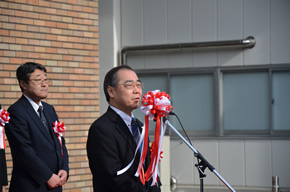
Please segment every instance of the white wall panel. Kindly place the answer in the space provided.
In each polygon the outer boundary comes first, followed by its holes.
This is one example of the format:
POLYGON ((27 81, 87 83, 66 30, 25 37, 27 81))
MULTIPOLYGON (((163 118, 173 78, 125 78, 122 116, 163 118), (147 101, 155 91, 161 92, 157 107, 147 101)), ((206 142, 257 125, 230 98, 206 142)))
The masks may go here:
POLYGON ((236 49, 234 50, 219 50, 218 53, 218 66, 242 66, 243 64, 243 51, 242 53, 241 49, 236 49))
MULTIPOLYGON (((143 24, 144 11, 143 0, 138 0, 134 1, 130 0, 122 0, 121 3, 121 37, 122 37, 121 41, 122 45, 121 48, 124 48, 124 46, 136 46, 143 45, 144 43, 144 22, 143 24)), ((127 58, 127 64, 135 69, 143 69, 144 67, 144 58, 142 53, 138 53, 140 54, 130 54, 127 58)))
POLYGON ((168 68, 168 63, 167 56, 166 52, 153 52, 151 53, 144 53, 144 68, 147 69, 157 69, 168 68))
MULTIPOLYGON (((243 140, 231 141, 226 140, 222 141, 219 141, 219 168, 221 176, 232 186, 245 186, 245 153, 244 142, 243 140)), ((223 184, 220 180, 220 185, 224 185, 223 184)))
POLYGON ((145 45, 158 44, 163 44, 167 43, 167 0, 157 0, 159 1, 151 0, 144 0, 144 30, 144 43, 145 45))
MULTIPOLYGON (((266 187, 271 188, 272 176, 279 176, 280 183, 280 187, 283 188, 289 187, 290 169, 289 163, 290 155, 290 140, 223 140, 218 141, 205 139, 207 140, 197 140, 193 141, 193 147, 201 153, 215 168, 224 179, 233 187, 266 187)), ((197 161, 190 149, 180 140, 171 140, 171 175, 177 178, 178 184, 192 184, 192 179, 194 179, 194 185, 199 185, 200 182, 198 172, 194 165, 197 161)), ((208 168, 204 171, 207 175, 204 179, 206 185, 218 185, 222 188, 224 186, 208 168)))
MULTIPOLYGON (((166 44, 167 42, 167 0, 161 0, 157 1, 153 0, 144 0, 144 35, 144 44, 147 45, 162 44, 166 44)), ((167 68, 168 64, 167 63, 167 54, 163 52, 159 52, 150 54, 145 53, 145 68, 167 68)))
MULTIPOLYGON (((243 39, 247 37, 243 37, 243 22, 242 18, 243 12, 243 1, 241 0, 236 1, 228 0, 219 0, 218 3, 218 19, 217 23, 218 23, 217 27, 218 40, 228 40, 243 39)), ((234 49, 232 50, 228 49, 226 50, 219 50, 218 53, 218 66, 241 66, 243 61, 242 56, 243 56, 242 49, 234 49)))
POLYGON ((172 0, 168 0, 168 43, 174 43, 191 42, 192 40, 192 24, 191 19, 192 12, 191 7, 192 1, 190 0, 178 0, 180 1, 172 0))
POLYGON ((271 63, 273 64, 290 63, 290 47, 289 49, 290 43, 290 1, 288 0, 275 0, 271 1, 271 63))
POLYGON ((192 51, 188 50, 184 51, 169 51, 168 54, 168 68, 188 68, 192 67, 192 51))
POLYGON ((192 12, 193 10, 192 16, 193 26, 192 24, 193 30, 193 42, 208 41, 212 41, 217 40, 217 1, 215 0, 202 0, 204 1, 196 0, 192 0, 192 12))
POLYGON ((244 64, 247 65, 270 64, 270 0, 244 0, 244 8, 243 6, 244 14, 243 18, 244 20, 244 37, 254 36, 256 40, 256 44, 254 48, 245 50, 244 59, 244 64))
POLYGON ((271 187, 272 183, 271 184, 272 178, 272 166, 271 145, 271 141, 267 140, 266 141, 260 140, 247 140, 249 141, 245 141, 245 156, 246 168, 245 170, 246 186, 253 187, 257 187, 262 186, 267 187, 271 187))
MULTIPOLYGON (((102 87, 105 74, 113 67, 117 65, 117 56, 118 48, 114 45, 120 43, 114 34, 114 29, 118 30, 116 29, 118 25, 114 25, 115 21, 116 21, 115 18, 119 18, 120 16, 121 15, 116 15, 118 11, 114 12, 114 11, 113 7, 119 3, 112 0, 100 0, 99 3, 99 10, 100 8, 99 15, 100 20, 99 23, 99 44, 100 48, 99 52, 100 66, 99 71, 100 101, 100 114, 103 114, 107 109, 108 105, 102 87)), ((119 31, 118 34, 120 33, 119 31)))
POLYGON ((290 161, 289 163, 290 155, 290 141, 288 140, 283 141, 275 140, 276 141, 272 141, 272 156, 273 160, 272 164, 273 170, 273 176, 279 176, 279 183, 280 187, 284 188, 286 187, 290 188, 290 161))
POLYGON ((241 0, 234 1, 230 0, 219 0, 218 3, 218 22, 217 20, 218 26, 217 24, 218 29, 217 34, 218 32, 218 40, 241 39, 245 37, 243 37, 243 28, 242 30, 243 24, 242 16, 243 14, 243 1, 241 0))
MULTIPOLYGON (((193 35, 192 33, 193 38, 193 42, 214 41, 218 40, 217 39, 217 1, 215 0, 202 0, 204 1, 197 0, 193 0, 192 7, 192 19, 193 35)), ((205 50, 201 51, 193 51, 193 67, 202 67, 217 66, 217 51, 215 50, 211 51, 205 50)))
POLYGON ((144 37, 143 32, 144 32, 143 23, 143 0, 134 0, 136 1, 128 0, 122 0, 121 7, 121 28, 122 42, 122 46, 143 45, 144 41, 144 37))
POLYGON ((140 53, 136 54, 131 54, 127 55, 127 65, 131 66, 132 68, 136 70, 137 69, 143 69, 145 68, 144 55, 143 53, 140 53))
POLYGON ((171 171, 170 171, 172 176, 174 176, 177 180, 178 184, 193 184, 194 178, 194 172, 196 171, 194 165, 196 162, 193 157, 193 152, 188 147, 185 143, 181 142, 181 140, 177 140, 175 141, 171 141, 170 146, 170 156, 171 168, 170 166, 171 171))
POLYGON ((217 62, 217 50, 215 49, 213 50, 194 50, 192 56, 193 63, 193 67, 216 67, 218 65, 217 62))
MULTIPOLYGON (((178 0, 180 1, 172 0, 168 0, 168 43, 183 43, 192 42, 192 11, 191 7, 192 1, 190 0, 178 0)), ((175 68, 192 67, 192 58, 190 49, 185 51, 169 51, 168 54, 168 67, 171 68, 175 68)))
POLYGON ((125 0, 121 1, 122 39, 122 46, 146 44, 158 44, 184 42, 194 42, 235 39, 243 39, 249 36, 254 36, 256 40, 255 48, 242 50, 214 50, 210 51, 206 50, 200 51, 179 51, 156 54, 152 54, 152 56, 146 56, 146 62, 138 61, 138 59, 143 60, 142 55, 133 62, 144 68, 164 68, 200 67, 223 66, 231 66, 290 63, 290 50, 288 47, 290 43, 290 23, 288 19, 284 19, 290 17, 290 0, 239 0, 235 1, 227 0, 207 0, 203 1, 195 0, 162 0, 158 1, 150 0, 125 0))

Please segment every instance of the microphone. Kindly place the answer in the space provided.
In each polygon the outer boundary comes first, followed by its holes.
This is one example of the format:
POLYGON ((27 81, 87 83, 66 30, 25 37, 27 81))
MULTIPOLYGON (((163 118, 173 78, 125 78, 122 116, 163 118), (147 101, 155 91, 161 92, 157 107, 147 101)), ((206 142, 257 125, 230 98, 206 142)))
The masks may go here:
MULTIPOLYGON (((176 116, 177 115, 173 112, 171 110, 168 114, 168 115, 172 115, 176 116)), ((168 120, 167 117, 164 116, 163 119, 163 123, 164 123, 168 120)))
MULTIPOLYGON (((168 114, 168 115, 172 115, 176 116, 177 115, 173 112, 171 110, 168 114)), ((157 121, 155 120, 157 117, 157 113, 155 113, 154 115, 154 119, 155 123, 157 121)), ((164 124, 167 119, 164 115, 163 120, 164 124)))

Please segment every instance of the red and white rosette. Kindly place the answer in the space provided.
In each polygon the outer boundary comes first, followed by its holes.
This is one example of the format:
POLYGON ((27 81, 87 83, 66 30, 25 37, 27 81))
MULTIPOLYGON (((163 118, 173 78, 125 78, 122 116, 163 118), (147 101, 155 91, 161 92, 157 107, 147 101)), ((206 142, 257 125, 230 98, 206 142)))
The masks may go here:
POLYGON ((0 109, 0 149, 4 149, 6 148, 5 137, 4 131, 4 127, 6 123, 9 123, 10 118, 9 114, 10 113, 3 109, 0 109))
POLYGON ((64 133, 66 128, 64 125, 64 123, 56 121, 54 122, 53 123, 53 130, 54 132, 57 136, 60 142, 61 149, 62 155, 63 156, 62 140, 62 133, 64 133))
POLYGON ((149 91, 149 92, 143 96, 142 105, 140 109, 145 115, 145 130, 144 143, 138 169, 135 175, 136 176, 140 175, 140 179, 143 184, 147 181, 152 178, 152 182, 151 185, 155 185, 157 183, 159 174, 158 169, 158 165, 161 159, 163 151, 162 148, 163 139, 166 129, 166 125, 163 121, 163 117, 167 117, 169 113, 174 108, 171 106, 170 97, 166 92, 160 92, 160 90, 149 91), (155 136, 154 141, 151 146, 150 153, 151 162, 145 173, 143 170, 143 165, 147 154, 148 142, 149 124, 149 120, 156 120, 155 132, 155 136))
POLYGON ((9 123, 10 118, 9 114, 10 113, 3 109, 0 109, 0 125, 2 125, 4 127, 6 123, 9 123))

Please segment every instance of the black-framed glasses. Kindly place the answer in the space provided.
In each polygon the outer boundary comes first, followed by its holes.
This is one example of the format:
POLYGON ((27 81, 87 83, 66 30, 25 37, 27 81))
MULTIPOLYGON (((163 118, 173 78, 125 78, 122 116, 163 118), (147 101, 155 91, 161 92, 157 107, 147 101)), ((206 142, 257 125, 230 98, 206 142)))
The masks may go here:
POLYGON ((29 79, 29 80, 34 82, 36 84, 40 84, 44 83, 48 84, 50 81, 50 79, 46 78, 44 79, 29 79))

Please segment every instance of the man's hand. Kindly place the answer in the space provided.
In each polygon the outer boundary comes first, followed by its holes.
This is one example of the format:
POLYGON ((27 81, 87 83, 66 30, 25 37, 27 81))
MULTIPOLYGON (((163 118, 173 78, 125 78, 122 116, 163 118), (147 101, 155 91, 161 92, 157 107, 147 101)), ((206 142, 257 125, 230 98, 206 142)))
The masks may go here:
POLYGON ((60 181, 61 183, 61 179, 58 175, 54 174, 53 174, 51 178, 47 181, 47 184, 50 189, 57 188, 55 187, 61 186, 60 181))
POLYGON ((58 175, 60 179, 60 186, 64 185, 66 183, 67 179, 67 172, 64 170, 60 170, 58 174, 58 175))

